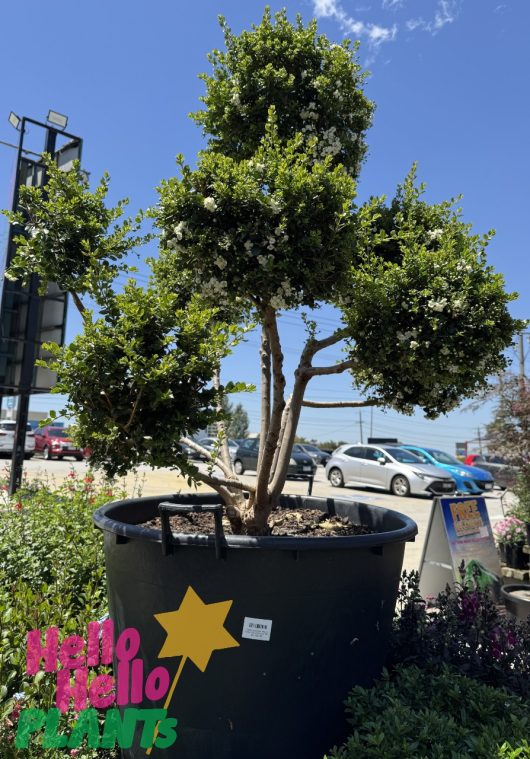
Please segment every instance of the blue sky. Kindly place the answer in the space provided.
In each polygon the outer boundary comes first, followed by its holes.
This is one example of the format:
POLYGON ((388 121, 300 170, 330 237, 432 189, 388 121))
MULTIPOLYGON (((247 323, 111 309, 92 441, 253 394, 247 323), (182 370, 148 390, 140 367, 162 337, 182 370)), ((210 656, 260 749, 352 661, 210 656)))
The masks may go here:
MULTIPOLYGON (((414 161, 419 162, 419 178, 428 184, 428 199, 436 201, 463 193, 464 218, 480 233, 494 227, 498 232, 489 249, 489 262, 506 276, 507 288, 521 293, 510 309, 517 317, 530 317, 530 273, 528 203, 530 109, 528 97, 530 4, 525 0, 306 0, 271 4, 273 11, 286 5, 289 15, 318 16, 320 29, 335 41, 347 36, 361 40, 360 60, 372 72, 365 89, 377 106, 373 127, 368 136, 369 152, 360 180, 359 199, 375 194, 392 194, 414 161)), ((157 183, 174 172, 174 156, 181 151, 191 163, 204 141, 199 130, 186 116, 198 107, 203 87, 196 74, 207 69, 206 52, 223 44, 216 14, 224 14, 235 32, 260 20, 264 5, 256 0, 182 3, 171 0, 93 0, 74 3, 63 0, 25 0, 22 18, 19 3, 4 1, 0 15, 3 36, 1 49, 0 140, 15 141, 16 135, 6 120, 10 111, 42 120, 50 107, 69 116, 68 130, 84 138, 84 165, 95 180, 106 169, 112 176, 110 200, 130 196, 132 211, 155 203, 157 183)), ((491 416, 487 406, 476 413, 458 411, 431 423, 419 414, 409 419, 392 412, 362 410, 363 432, 397 437, 409 442, 428 443, 453 451, 455 441, 472 439, 491 416)), ((308 437, 357 441, 360 436, 360 411, 305 409, 298 432, 308 437)), ((257 336, 253 336, 227 361, 224 378, 257 381, 257 336)), ((307 397, 320 400, 344 400, 353 398, 347 377, 327 377, 310 387, 307 397)), ((292 373, 303 334, 292 313, 281 319, 288 376, 292 373)), ((9 207, 15 152, 0 144, 0 206, 9 207)), ((249 412, 252 429, 257 431, 259 400, 256 394, 240 398, 249 412)), ((43 395, 32 399, 33 410, 59 408, 59 399, 43 395)), ((322 334, 330 332, 339 319, 331 309, 321 311, 322 334)), ((79 331, 79 322, 71 308, 68 329, 70 336, 79 331)), ((5 246, 5 224, 1 224, 0 245, 5 246)), ((333 349, 328 357, 340 359, 340 349, 333 349)))

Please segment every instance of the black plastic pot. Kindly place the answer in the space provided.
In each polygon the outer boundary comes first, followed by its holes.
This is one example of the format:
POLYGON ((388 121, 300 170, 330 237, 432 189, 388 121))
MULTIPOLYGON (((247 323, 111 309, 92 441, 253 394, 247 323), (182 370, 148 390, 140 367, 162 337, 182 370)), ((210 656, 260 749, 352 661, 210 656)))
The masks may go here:
POLYGON ((507 610, 511 614, 519 620, 526 620, 530 615, 530 585, 526 584, 512 584, 503 586, 501 590, 503 600, 507 610))
MULTIPOLYGON (((384 665, 406 542, 417 534, 417 526, 410 518, 390 510, 348 500, 283 495, 281 506, 317 508, 372 527, 378 533, 351 537, 314 538, 223 536, 177 536, 135 526, 158 515, 160 503, 169 501, 189 507, 220 504, 216 494, 163 496, 109 503, 95 513, 95 523, 104 533, 111 616, 119 633, 127 627, 137 628, 141 636, 141 655, 147 672, 160 664, 175 674, 181 659, 157 659, 167 634, 153 615, 178 609, 189 586, 208 604, 229 600, 233 602, 224 625, 240 646, 214 652, 204 673, 187 660, 167 714, 178 718, 178 737, 172 748, 153 750, 151 757, 190 759, 317 759, 347 735, 343 701, 354 684, 370 685, 384 665), (241 637, 245 618, 272 621, 270 641, 241 637)), ((136 759, 146 754, 136 743, 136 748, 122 751, 124 759, 136 759)), ((161 702, 143 701, 143 708, 163 707, 161 702)))
POLYGON ((529 556, 524 551, 524 543, 516 544, 517 545, 506 544, 506 562, 509 567, 516 569, 527 569, 529 565, 529 556))

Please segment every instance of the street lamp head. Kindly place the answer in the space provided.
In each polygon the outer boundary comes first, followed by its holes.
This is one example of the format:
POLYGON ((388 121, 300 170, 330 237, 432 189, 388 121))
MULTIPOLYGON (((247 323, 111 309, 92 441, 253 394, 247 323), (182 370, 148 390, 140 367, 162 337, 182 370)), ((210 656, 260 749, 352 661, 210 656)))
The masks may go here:
POLYGON ((10 123, 16 130, 20 130, 21 125, 21 121, 20 117, 16 115, 12 110, 9 115, 8 119, 10 123))
POLYGON ((50 109, 46 118, 47 122, 48 123, 62 130, 66 128, 68 120, 68 117, 64 115, 50 109))

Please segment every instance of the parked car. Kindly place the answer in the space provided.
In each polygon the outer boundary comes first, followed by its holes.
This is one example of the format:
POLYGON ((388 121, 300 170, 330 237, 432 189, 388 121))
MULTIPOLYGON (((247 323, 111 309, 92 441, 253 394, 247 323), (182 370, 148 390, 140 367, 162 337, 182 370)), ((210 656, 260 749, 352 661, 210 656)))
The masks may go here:
POLYGON ((299 450, 299 451, 307 453, 313 460, 315 464, 319 465, 320 464, 325 465, 330 458, 330 454, 325 452, 315 445, 311 444, 304 443, 300 443, 293 446, 293 451, 299 450))
POLYGON ((412 445, 402 445, 404 449, 411 451, 421 459, 423 463, 439 467, 447 471, 455 481, 456 485, 456 489, 459 493, 480 495, 485 492, 493 490, 495 484, 491 473, 480 468, 467 466, 450 454, 434 448, 412 445))
MULTIPOLYGON (((14 441, 16 421, 4 420, 0 422, 0 454, 7 454, 12 455, 14 446, 14 441)), ((24 446, 24 458, 29 459, 34 455, 35 447, 35 439, 33 430, 31 424, 26 424, 26 432, 24 446)))
POLYGON ((336 450, 326 465, 326 475, 333 487, 342 487, 346 484, 357 485, 367 485, 387 490, 398 496, 406 496, 410 494, 425 494, 436 495, 451 494, 455 492, 455 483, 452 477, 434 466, 426 465, 414 453, 397 446, 352 444, 344 444, 336 450))
MULTIPOLYGON (((213 437, 204 437, 197 440, 197 443, 210 452, 212 451, 217 444, 217 438, 213 437)), ((238 443, 232 439, 228 439, 228 443, 229 453, 232 460, 233 460, 238 449, 238 443)), ((200 453, 199 456, 200 459, 200 453)))
POLYGON ((83 460, 84 456, 84 451, 78 448, 72 441, 66 429, 60 427, 46 426, 35 431, 35 451, 41 453, 44 459, 49 460, 55 457, 59 460, 66 456, 70 456, 79 461, 83 460))
POLYGON ((477 467, 490 473, 493 477, 497 486, 504 489, 511 489, 514 485, 520 470, 517 466, 511 464, 501 457, 496 455, 474 454, 469 454, 465 460, 465 464, 475 469, 477 467))
MULTIPOLYGON (((234 458, 234 470, 236 474, 241 475, 247 470, 256 470, 259 450, 259 438, 253 438, 244 441, 239 447, 234 458)), ((309 475, 314 475, 317 467, 310 456, 304 452, 293 449, 290 459, 287 476, 290 477, 306 477, 309 475)))

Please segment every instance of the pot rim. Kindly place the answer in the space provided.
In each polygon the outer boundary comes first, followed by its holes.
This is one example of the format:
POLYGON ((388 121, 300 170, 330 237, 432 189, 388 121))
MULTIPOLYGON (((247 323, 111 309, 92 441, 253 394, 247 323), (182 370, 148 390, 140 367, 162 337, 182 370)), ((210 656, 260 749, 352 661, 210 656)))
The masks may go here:
MULTIPOLYGON (((291 495, 281 495, 280 505, 292 505, 297 508, 318 507, 325 503, 329 506, 339 504, 347 506, 356 505, 361 513, 371 514, 381 523, 386 519, 400 524, 395 527, 389 527, 368 535, 321 537, 259 536, 226 535, 224 539, 228 548, 256 548, 272 550, 308 551, 321 550, 338 550, 356 548, 370 548, 396 543, 414 541, 418 531, 417 524, 409 517, 399 512, 383 507, 343 498, 291 495)), ((163 501, 197 503, 199 498, 202 504, 208 505, 224 503, 218 494, 171 493, 165 495, 126 499, 110 502, 96 510, 93 515, 95 527, 126 539, 135 539, 158 543, 162 542, 162 531, 143 527, 114 518, 113 514, 132 505, 152 504, 157 505, 163 501)), ((206 547, 210 548, 215 545, 215 534, 173 534, 173 542, 180 546, 206 547)))
POLYGON ((501 594, 508 597, 513 600, 520 603, 526 604, 530 604, 530 600, 528 599, 518 597, 514 597, 510 594, 516 591, 525 590, 530 591, 530 584, 522 582, 520 583, 512 583, 501 587, 501 594))

